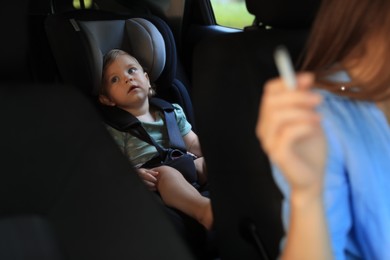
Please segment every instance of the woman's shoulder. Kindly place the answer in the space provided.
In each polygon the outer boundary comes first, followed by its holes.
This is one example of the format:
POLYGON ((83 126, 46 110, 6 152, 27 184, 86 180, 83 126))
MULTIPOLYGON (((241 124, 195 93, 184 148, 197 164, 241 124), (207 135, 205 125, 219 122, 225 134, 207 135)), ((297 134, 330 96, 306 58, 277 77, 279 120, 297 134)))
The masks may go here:
POLYGON ((370 114, 378 114, 379 111, 377 107, 374 102, 369 101, 365 101, 353 99, 346 96, 336 94, 324 89, 315 89, 314 91, 318 93, 323 97, 323 101, 318 107, 318 112, 326 114, 330 117, 334 117, 344 119, 348 118, 352 119, 360 117, 359 121, 364 120, 364 117, 370 114))
POLYGON ((347 84, 350 80, 349 74, 345 71, 341 70, 327 76, 327 80, 339 83, 340 84, 340 88, 334 92, 325 89, 315 88, 314 91, 320 93, 323 98, 323 103, 319 106, 319 110, 331 110, 335 116, 343 115, 343 113, 359 113, 363 110, 375 110, 377 109, 374 103, 369 101, 357 100, 349 97, 348 94, 350 92, 354 92, 359 91, 359 88, 353 87, 347 87, 343 86, 343 83, 347 84))
POLYGON ((387 140, 388 132, 388 126, 385 117, 374 102, 356 100, 330 92, 326 90, 316 90, 322 95, 323 99, 322 103, 316 108, 322 118, 322 126, 329 140, 333 140, 333 145, 341 148, 343 147, 350 150, 352 146, 362 145, 367 142, 370 143, 373 136, 378 136, 387 135, 382 138, 387 140))
MULTIPOLYGON (((337 94, 325 89, 316 88, 312 90, 318 93, 322 96, 325 103, 327 102, 344 103, 352 103, 356 102, 356 100, 354 100, 348 97, 341 94, 337 94)), ((366 102, 364 101, 358 101, 359 102, 366 102)))

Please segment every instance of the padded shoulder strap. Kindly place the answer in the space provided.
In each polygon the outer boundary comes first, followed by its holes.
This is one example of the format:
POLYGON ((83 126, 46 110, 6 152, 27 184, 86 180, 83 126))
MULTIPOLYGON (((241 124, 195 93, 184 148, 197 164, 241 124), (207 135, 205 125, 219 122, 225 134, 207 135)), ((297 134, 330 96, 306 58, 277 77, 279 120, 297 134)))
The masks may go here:
POLYGON ((100 109, 103 115, 105 122, 112 127, 120 131, 124 132, 128 132, 129 130, 134 128, 141 124, 141 123, 136 117, 129 113, 119 108, 115 107, 106 106, 100 105, 100 109))
MULTIPOLYGON (((133 135, 142 140, 156 146, 157 150, 161 148, 150 136, 142 126, 141 122, 137 118, 131 114, 119 108, 115 107, 104 106, 100 106, 104 118, 106 123, 112 127, 120 131, 125 132, 129 132, 133 135)), ((178 150, 186 151, 186 147, 177 124, 173 105, 170 103, 161 99, 155 98, 150 98, 150 104, 156 107, 164 112, 165 121, 167 129, 168 136, 170 144, 170 148, 180 149, 178 150)))
POLYGON ((161 109, 164 113, 168 136, 170 144, 170 148, 180 149, 178 150, 186 151, 186 147, 179 129, 174 111, 174 108, 172 104, 164 100, 157 98, 152 98, 151 97, 150 104, 161 109))
POLYGON ((164 111, 171 112, 175 111, 174 110, 174 108, 172 104, 164 100, 159 98, 154 97, 150 99, 150 105, 154 106, 164 111))
POLYGON ((140 121, 136 117, 129 113, 117 107, 101 106, 101 110, 107 124, 116 129, 123 132, 128 132, 134 136, 156 147, 160 157, 162 160, 166 157, 167 150, 159 145, 148 133, 143 127, 140 121))

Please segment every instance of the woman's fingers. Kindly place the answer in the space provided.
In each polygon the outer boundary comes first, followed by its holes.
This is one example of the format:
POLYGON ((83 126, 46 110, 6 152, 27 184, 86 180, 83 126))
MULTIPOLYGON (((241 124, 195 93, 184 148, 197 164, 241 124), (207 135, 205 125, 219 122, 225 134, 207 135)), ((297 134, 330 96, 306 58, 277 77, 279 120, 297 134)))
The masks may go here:
MULTIPOLYGON (((295 89, 289 89, 285 84, 284 80, 280 78, 275 78, 268 80, 265 85, 264 88, 265 93, 270 94, 275 94, 286 91, 287 90, 292 92, 295 89)), ((304 73, 299 73, 296 75, 297 85, 296 89, 299 90, 305 90, 309 89, 313 86, 314 80, 314 75, 311 73, 302 72, 304 73)))
MULTIPOLYGON (((318 123, 320 121, 320 117, 315 110, 316 106, 319 105, 322 99, 320 95, 307 91, 291 91, 286 89, 282 91, 268 92, 265 93, 261 104, 260 109, 256 133, 262 144, 264 149, 266 150, 273 144, 273 139, 278 137, 278 136, 285 128, 289 128, 291 124, 298 124, 306 122, 318 123)), ((279 83, 275 81, 275 88, 280 88, 280 81, 279 83)))
POLYGON ((309 91, 313 84, 314 79, 312 74, 305 73, 297 75, 297 88, 292 90, 287 88, 281 79, 275 79, 270 81, 266 84, 260 107, 258 122, 256 129, 256 133, 264 150, 270 158, 283 172, 293 186, 303 188, 309 187, 313 183, 320 183, 321 174, 311 174, 322 172, 326 154, 326 146, 324 137, 321 126, 321 116, 317 113, 316 108, 322 101, 322 97, 317 93, 309 91))
MULTIPOLYGON (((307 121, 306 123, 294 124, 288 127, 285 131, 281 131, 278 136, 274 141, 271 146, 269 150, 273 161, 277 162, 289 159, 293 159, 294 157, 298 157, 301 155, 300 146, 295 145, 299 142, 306 139, 311 139, 311 137, 316 135, 320 128, 320 124, 311 123, 307 121), (284 149, 284 147, 290 147, 293 149, 284 149)), ((312 148, 316 149, 319 148, 313 145, 312 148)))
POLYGON ((264 150, 268 151, 274 147, 274 143, 279 141, 281 136, 290 131, 295 126, 300 126, 298 125, 307 126, 315 126, 320 124, 320 115, 313 111, 308 109, 298 108, 285 109, 286 110, 282 112, 274 113, 268 118, 264 124, 260 126, 258 135, 260 136, 264 150))
POLYGON ((297 89, 300 90, 307 90, 313 87, 313 84, 315 79, 314 74, 305 72, 301 73, 298 73, 296 77, 297 81, 297 89))

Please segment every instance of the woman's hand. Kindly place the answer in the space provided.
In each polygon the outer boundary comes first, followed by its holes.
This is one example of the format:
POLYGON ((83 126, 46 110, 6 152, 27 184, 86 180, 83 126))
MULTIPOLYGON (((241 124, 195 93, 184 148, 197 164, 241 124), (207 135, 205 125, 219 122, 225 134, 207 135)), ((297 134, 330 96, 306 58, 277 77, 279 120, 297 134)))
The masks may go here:
POLYGON ((157 188, 158 174, 160 173, 151 169, 140 168, 136 170, 138 174, 143 181, 145 183, 149 190, 154 191, 158 190, 157 189, 156 186, 157 188))
POLYGON ((317 197, 322 195, 322 188, 323 176, 326 153, 326 144, 323 132, 320 123, 320 116, 315 110, 322 100, 320 95, 309 91, 314 82, 313 74, 305 73, 297 75, 297 86, 296 90, 291 90, 287 89, 282 79, 275 79, 271 80, 266 84, 260 108, 256 132, 263 148, 270 158, 272 162, 276 164, 286 177, 294 194, 301 194, 305 197, 308 195, 317 197))

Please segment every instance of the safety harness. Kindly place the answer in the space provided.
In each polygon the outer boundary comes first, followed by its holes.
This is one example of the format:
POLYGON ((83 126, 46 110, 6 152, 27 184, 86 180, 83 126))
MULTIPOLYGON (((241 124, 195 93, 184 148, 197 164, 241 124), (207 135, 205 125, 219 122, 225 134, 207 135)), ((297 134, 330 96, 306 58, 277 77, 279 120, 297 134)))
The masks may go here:
POLYGON ((197 179, 196 169, 193 161, 194 157, 187 153, 185 144, 179 129, 177 123, 173 105, 168 102, 158 98, 151 98, 149 101, 151 106, 155 107, 164 112, 164 119, 167 130, 169 141, 169 148, 165 148, 158 144, 148 133, 137 118, 130 113, 117 107, 101 106, 101 110, 106 123, 112 127, 122 132, 127 132, 139 139, 155 146, 158 153, 151 159, 141 166, 143 168, 152 168, 163 165, 167 165, 176 169, 192 184, 196 183, 197 179))

